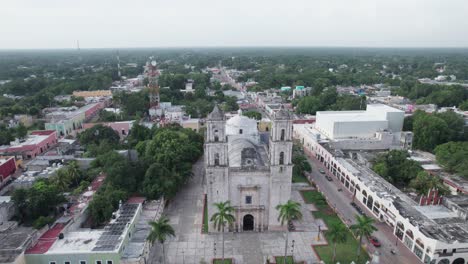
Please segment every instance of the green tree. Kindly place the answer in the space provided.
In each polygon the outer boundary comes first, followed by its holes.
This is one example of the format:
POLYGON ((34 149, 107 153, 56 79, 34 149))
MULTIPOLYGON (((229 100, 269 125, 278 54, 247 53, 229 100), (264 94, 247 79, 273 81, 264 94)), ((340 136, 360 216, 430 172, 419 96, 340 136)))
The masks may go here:
POLYGON ((20 222, 24 221, 26 217, 27 213, 28 203, 28 193, 27 189, 19 188, 21 189, 16 189, 13 191, 12 198, 11 198, 14 203, 15 207, 15 214, 18 218, 20 222))
POLYGON ((15 129, 15 134, 17 138, 22 139, 26 137, 28 130, 21 122, 15 129))
POLYGON ((421 166, 415 161, 408 159, 409 155, 407 151, 401 150, 392 150, 385 153, 378 155, 374 162, 372 169, 378 174, 391 183, 397 186, 406 186, 411 180, 415 178, 418 173, 422 170, 421 166))
POLYGON ((88 208, 89 210, 89 214, 94 226, 98 226, 103 224, 111 218, 112 214, 118 207, 120 202, 127 200, 128 194, 125 190, 114 188, 110 183, 105 183, 105 186, 102 186, 98 192, 98 193, 93 196, 93 200, 89 204, 88 208))
POLYGON ((129 145, 133 147, 137 145, 139 141, 144 141, 150 139, 151 135, 151 131, 150 129, 135 122, 127 138, 128 142, 129 145))
POLYGON ((239 107, 237 103, 237 98, 233 96, 225 96, 224 99, 225 101, 223 105, 222 104, 223 109, 225 112, 236 111, 240 108, 239 107))
POLYGON ((146 172, 144 179, 143 186, 143 194, 150 199, 158 199, 163 196, 169 199, 175 196, 177 191, 183 182, 183 177, 173 169, 171 171, 164 166, 158 163, 155 163, 150 166, 146 172))
POLYGON ((351 225, 351 229, 355 234, 355 235, 359 237, 359 243, 357 251, 358 262, 359 261, 360 253, 361 253, 362 241, 363 237, 367 237, 371 236, 374 231, 377 231, 377 229, 374 225, 375 220, 372 218, 365 215, 360 216, 356 214, 356 219, 357 223, 353 225, 351 225))
POLYGON ((148 241, 153 245, 155 241, 158 241, 162 246, 163 260, 163 264, 165 263, 165 252, 164 243, 168 237, 173 237, 175 236, 175 232, 173 228, 169 223, 169 219, 167 217, 163 216, 156 221, 152 221, 148 223, 151 227, 151 231, 147 238, 148 241))
POLYGON ((416 148, 427 151, 431 151, 438 145, 447 141, 449 133, 449 129, 447 123, 442 119, 438 117, 430 115, 424 114, 415 118, 413 125, 414 139, 413 146, 416 148))
MULTIPOLYGON (((284 224, 288 225, 291 220, 296 219, 300 219, 302 218, 302 214, 300 208, 301 207, 300 203, 290 200, 289 200, 284 204, 280 204, 276 206, 276 210, 280 211, 279 212, 278 221, 280 221, 281 226, 284 226, 284 224)), ((286 231, 285 248, 284 261, 286 262, 287 257, 288 239, 289 231, 289 227, 287 227, 286 231)))
POLYGON ((431 175, 424 171, 422 171, 417 174, 416 178, 411 181, 410 183, 410 187, 415 189, 420 195, 424 195, 428 194, 429 191, 433 189, 437 189, 440 195, 448 194, 449 192, 448 188, 444 185, 442 181, 439 177, 435 175, 431 175))
POLYGON ((455 172, 455 169, 466 156, 464 156, 468 154, 468 142, 455 142, 451 141, 437 146, 435 149, 436 158, 439 164, 443 166, 446 170, 452 173, 455 172))
POLYGON ((462 116, 452 111, 445 111, 447 112, 438 113, 435 115, 445 121, 449 130, 448 139, 450 141, 464 140, 464 130, 465 122, 462 116))
POLYGON ((468 100, 466 100, 462 102, 459 106, 460 109, 464 111, 468 111, 468 100))
POLYGON ((446 170, 452 173, 458 173, 465 177, 468 176, 468 142, 448 142, 444 144, 438 145, 435 150, 436 158, 439 164, 443 166, 446 170))
POLYGON ((248 117, 249 117, 249 118, 257 120, 261 120, 262 118, 262 114, 258 112, 254 111, 248 111, 241 114, 248 117))
POLYGON ((347 229, 345 225, 341 222, 336 222, 338 223, 333 223, 327 231, 327 236, 329 239, 333 244, 333 252, 332 263, 335 263, 336 257, 336 248, 338 243, 345 243, 347 239, 347 229))
POLYGON ((71 181, 69 174, 67 172, 66 168, 59 168, 55 173, 55 174, 52 179, 52 182, 58 187, 60 191, 65 192, 69 188, 71 181))
POLYGON ((99 145, 100 142, 105 140, 109 142, 110 144, 117 145, 120 140, 120 138, 116 131, 109 127, 98 124, 82 132, 79 136, 80 143, 84 145, 88 145, 92 144, 99 145))
POLYGON ((67 165, 66 170, 67 175, 68 173, 68 178, 73 182, 75 186, 78 186, 80 182, 81 178, 81 171, 76 161, 72 161, 67 165))
POLYGON ((226 202, 222 202, 216 203, 213 205, 217 208, 217 212, 213 214, 210 220, 213 224, 214 226, 217 230, 222 232, 222 261, 224 264, 224 235, 225 227, 226 225, 230 226, 234 221, 235 223, 235 218, 233 214, 234 208, 230 205, 230 201, 224 201, 226 202))

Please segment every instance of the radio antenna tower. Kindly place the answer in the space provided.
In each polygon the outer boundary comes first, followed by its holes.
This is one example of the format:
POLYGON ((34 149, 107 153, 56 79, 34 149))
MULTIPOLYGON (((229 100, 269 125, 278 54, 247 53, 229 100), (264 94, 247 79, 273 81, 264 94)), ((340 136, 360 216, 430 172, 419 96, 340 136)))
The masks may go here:
POLYGON ((121 79, 121 70, 120 63, 119 50, 117 50, 117 57, 118 65, 117 63, 118 69, 118 75, 120 81, 121 79))
POLYGON ((81 51, 80 47, 79 40, 77 40, 77 49, 79 61, 83 60, 82 59, 81 55, 81 51))
POLYGON ((150 108, 151 109, 159 109, 160 104, 159 89, 158 81, 159 75, 160 74, 155 60, 151 60, 151 61, 147 66, 148 86, 149 90, 150 108))

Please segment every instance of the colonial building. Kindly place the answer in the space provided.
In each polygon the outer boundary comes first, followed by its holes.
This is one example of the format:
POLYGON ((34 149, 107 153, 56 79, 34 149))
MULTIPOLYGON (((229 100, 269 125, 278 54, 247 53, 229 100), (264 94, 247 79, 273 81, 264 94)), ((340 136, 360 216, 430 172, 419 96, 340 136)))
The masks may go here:
MULTIPOLYGON (((278 230, 282 229, 278 219, 278 212, 275 207, 290 200, 291 190, 292 164, 291 160, 292 152, 292 133, 293 125, 290 114, 283 109, 277 112, 272 117, 272 124, 270 132, 259 133, 256 121, 245 116, 241 112, 227 121, 225 115, 216 105, 214 109, 209 115, 206 123, 207 127, 205 147, 206 188, 208 217, 217 212, 214 203, 230 201, 235 210, 235 223, 228 228, 232 231, 251 231, 278 230)), ((208 231, 215 231, 211 224, 208 231)))

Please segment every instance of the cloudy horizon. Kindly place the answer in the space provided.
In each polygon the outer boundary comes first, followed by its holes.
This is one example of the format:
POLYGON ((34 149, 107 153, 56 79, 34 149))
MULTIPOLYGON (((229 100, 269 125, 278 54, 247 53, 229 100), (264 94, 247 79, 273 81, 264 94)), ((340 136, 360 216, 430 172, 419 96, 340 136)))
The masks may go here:
POLYGON ((152 0, 117 1, 105 0, 96 1, 88 0, 67 1, 55 0, 4 0, 0 5, 0 34, 2 38, 0 49, 76 49, 78 39, 81 48, 144 48, 231 47, 468 47, 468 21, 465 17, 468 12, 468 1, 458 0, 445 1, 437 0, 357 0, 353 1, 339 0, 303 0, 281 1, 253 0, 225 1, 203 0, 199 1, 177 0, 152 0))

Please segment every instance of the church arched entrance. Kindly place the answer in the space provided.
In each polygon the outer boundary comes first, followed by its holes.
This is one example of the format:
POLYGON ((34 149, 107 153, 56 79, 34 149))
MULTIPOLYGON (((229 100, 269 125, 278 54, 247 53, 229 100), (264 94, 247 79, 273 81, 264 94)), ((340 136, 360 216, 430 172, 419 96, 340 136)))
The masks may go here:
POLYGON ((254 217, 252 215, 248 214, 244 216, 243 221, 243 231, 250 231, 254 230, 254 217))

